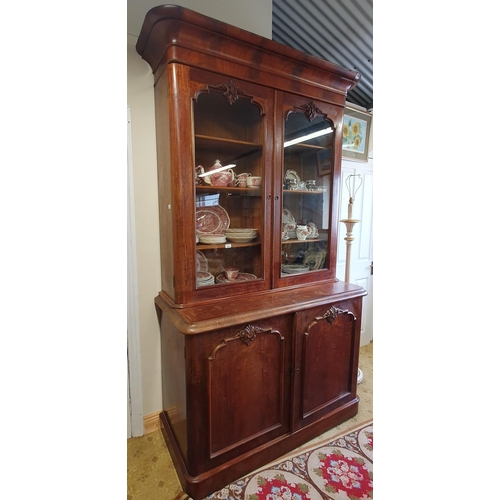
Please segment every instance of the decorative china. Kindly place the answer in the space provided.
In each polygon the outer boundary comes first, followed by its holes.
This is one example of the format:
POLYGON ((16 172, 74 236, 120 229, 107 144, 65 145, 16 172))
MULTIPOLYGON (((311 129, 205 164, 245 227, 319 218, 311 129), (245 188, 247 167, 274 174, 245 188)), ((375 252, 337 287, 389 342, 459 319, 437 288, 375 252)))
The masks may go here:
POLYGON ((241 173, 236 175, 236 184, 238 187, 245 188, 247 187, 247 177, 252 174, 246 173, 241 173))
POLYGON ((228 283, 243 282, 257 279, 257 276, 253 274, 247 273, 238 273, 238 276, 234 279, 230 280, 223 274, 218 275, 216 279, 216 283, 222 283, 220 284, 228 283))
POLYGON ((215 279, 213 275, 211 273, 207 272, 199 272, 201 271, 197 272, 197 278, 196 282, 198 287, 202 286, 211 285, 215 284, 215 279))
POLYGON ((240 234, 238 233, 257 232, 257 229, 253 228, 229 228, 225 230, 226 235, 228 233, 240 234))
POLYGON ((314 270, 323 269, 326 258, 326 249, 318 249, 316 250, 306 250, 304 259, 303 264, 309 268, 309 270, 314 270))
POLYGON ((291 190, 295 190, 299 189, 299 184, 301 181, 300 177, 295 170, 287 170, 285 173, 284 179, 285 189, 291 190))
POLYGON ((319 232, 317 226, 313 222, 309 222, 307 225, 307 226, 309 229, 309 233, 307 237, 308 238, 318 238, 319 236, 319 232))
POLYGON ((253 235, 245 236, 227 235, 225 236, 228 241, 235 243, 248 243, 254 240, 257 236, 256 234, 251 234, 253 235))
POLYGON ((227 240, 232 242, 239 243, 245 243, 250 242, 255 239, 258 235, 258 230, 254 229, 238 228, 234 228, 232 229, 227 229, 224 233, 227 240))
POLYGON ((206 257, 203 253, 204 252, 197 251, 196 254, 196 262, 197 272, 207 272, 208 270, 208 261, 206 257))
POLYGON ((296 227, 296 231, 297 239, 300 240, 305 240, 309 234, 310 231, 307 225, 297 225, 296 227))
POLYGON ((223 235, 217 234, 211 235, 200 235, 199 237, 199 241, 204 244, 216 244, 225 243, 227 238, 223 235))
POLYGON ((296 227, 296 222, 294 217, 291 212, 287 208, 283 207, 282 218, 282 223, 287 230, 288 231, 294 231, 296 227))
POLYGON ((224 268, 224 276, 229 280, 233 280, 237 279, 239 271, 239 269, 237 268, 224 268))
POLYGON ((285 174, 285 181, 292 180, 296 181, 297 185, 301 180, 300 177, 296 171, 294 170, 287 170, 285 174))
POLYGON ((210 186, 221 187, 226 187, 229 183, 234 182, 235 178, 235 174, 233 170, 229 168, 229 169, 222 170, 224 167, 221 165, 220 160, 217 159, 212 167, 210 167, 206 174, 203 165, 198 165, 195 170, 197 175, 197 180, 201 179, 203 183, 210 186), (210 174, 209 172, 214 172, 210 174))
POLYGON ((252 189, 260 188, 262 179, 260 176, 254 176, 250 174, 246 177, 246 183, 248 188, 254 188, 252 189))
POLYGON ((216 206, 204 207, 196 207, 196 230, 200 237, 202 234, 223 234, 225 230, 229 228, 230 224, 230 219, 226 210, 221 205, 214 205, 216 206))
POLYGON ((297 264, 286 264, 282 265, 282 272, 288 274, 299 274, 307 272, 310 270, 308 266, 301 265, 297 264))

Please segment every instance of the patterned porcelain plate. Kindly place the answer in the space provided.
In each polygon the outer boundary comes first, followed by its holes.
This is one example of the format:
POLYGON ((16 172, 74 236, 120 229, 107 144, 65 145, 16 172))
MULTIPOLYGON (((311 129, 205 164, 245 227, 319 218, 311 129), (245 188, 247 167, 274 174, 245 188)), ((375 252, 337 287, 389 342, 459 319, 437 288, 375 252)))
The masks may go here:
POLYGON ((207 272, 203 272, 199 271, 201 272, 197 272, 197 281, 208 281, 213 278, 213 275, 211 273, 207 272))
POLYGON ((297 184, 301 182, 301 180, 299 176, 295 170, 287 170, 285 174, 285 179, 295 179, 297 182, 297 184))
POLYGON ((200 272, 207 272, 208 270, 208 261, 204 254, 202 252, 198 251, 196 253, 196 257, 197 271, 200 272))
POLYGON ((196 208, 196 230, 199 235, 216 234, 223 234, 225 229, 229 228, 230 222, 229 215, 223 207, 219 205, 208 207, 200 207, 196 208))
POLYGON ((296 227, 296 223, 295 219, 292 214, 287 208, 283 207, 282 219, 283 229, 285 229, 288 231, 294 231, 296 227))
POLYGON ((313 222, 309 222, 307 225, 309 229, 309 233, 307 237, 308 238, 316 238, 319 236, 319 232, 317 227, 313 222))

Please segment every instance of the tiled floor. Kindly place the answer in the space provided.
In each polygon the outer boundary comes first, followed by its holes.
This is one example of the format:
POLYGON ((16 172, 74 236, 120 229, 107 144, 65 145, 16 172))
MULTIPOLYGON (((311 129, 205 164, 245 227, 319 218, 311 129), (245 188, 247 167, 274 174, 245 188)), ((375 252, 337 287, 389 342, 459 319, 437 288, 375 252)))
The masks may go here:
MULTIPOLYGON (((127 476, 128 480, 127 491, 127 500, 173 500, 182 496, 182 489, 160 430, 141 437, 128 439, 127 476)), ((358 414, 354 417, 307 443, 307 445, 340 433, 344 430, 369 420, 373 418, 373 344, 371 343, 360 348, 360 367, 363 372, 364 379, 362 383, 358 385, 358 395, 360 399, 358 414)))

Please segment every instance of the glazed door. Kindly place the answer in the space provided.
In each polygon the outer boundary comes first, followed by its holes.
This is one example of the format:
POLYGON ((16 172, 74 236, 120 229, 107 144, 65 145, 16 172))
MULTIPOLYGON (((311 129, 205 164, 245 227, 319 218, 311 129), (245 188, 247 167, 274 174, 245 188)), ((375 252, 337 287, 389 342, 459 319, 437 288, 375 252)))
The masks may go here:
POLYGON ((292 315, 236 326, 207 334, 192 336, 187 339, 187 363, 190 373, 187 399, 190 406, 188 413, 189 425, 193 433, 189 436, 188 451, 191 467, 190 474, 196 475, 245 453, 288 432, 290 428, 290 380, 292 315))
POLYGON ((243 294, 270 287, 271 177, 270 161, 272 148, 272 128, 267 122, 272 119, 272 92, 265 88, 219 75, 215 75, 197 70, 191 70, 192 110, 194 138, 193 167, 195 174, 195 223, 192 239, 196 244, 192 256, 196 266, 190 280, 198 298, 243 294))
POLYGON ((276 237, 274 248, 275 256, 274 264, 275 282, 279 287, 335 278, 337 233, 337 218, 339 162, 340 128, 342 108, 326 103, 280 93, 278 103, 279 119, 283 124, 282 134, 277 140, 276 165, 282 166, 276 171, 275 222, 274 229, 276 237))
POLYGON ((306 426, 356 398, 356 389, 359 352, 359 318, 361 314, 361 298, 327 306, 322 306, 296 313, 294 326, 297 345, 295 363, 293 420, 293 430, 306 426))

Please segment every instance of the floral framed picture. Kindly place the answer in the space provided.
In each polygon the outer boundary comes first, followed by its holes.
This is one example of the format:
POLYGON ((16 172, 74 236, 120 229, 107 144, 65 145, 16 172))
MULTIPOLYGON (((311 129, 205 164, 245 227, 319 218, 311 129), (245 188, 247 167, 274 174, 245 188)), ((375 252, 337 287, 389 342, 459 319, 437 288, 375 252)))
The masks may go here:
POLYGON ((348 159, 365 162, 369 161, 368 160, 369 137, 370 135, 372 116, 370 113, 359 111, 346 106, 344 114, 342 132, 342 157, 348 159))

